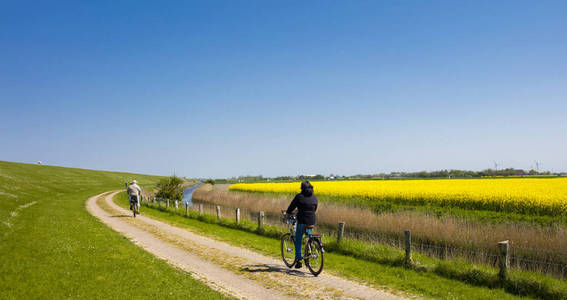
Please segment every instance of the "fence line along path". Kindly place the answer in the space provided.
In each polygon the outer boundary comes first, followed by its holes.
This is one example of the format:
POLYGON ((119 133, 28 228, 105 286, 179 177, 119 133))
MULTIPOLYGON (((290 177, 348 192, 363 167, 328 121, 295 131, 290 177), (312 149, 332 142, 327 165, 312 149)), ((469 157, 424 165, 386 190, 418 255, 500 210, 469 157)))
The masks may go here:
POLYGON ((112 202, 114 192, 99 195, 88 199, 87 208, 91 213, 115 230, 125 235, 143 248, 166 261, 191 273, 216 289, 238 298, 259 299, 311 298, 322 299, 347 299, 351 298, 374 299, 403 299, 402 297, 361 284, 328 274, 324 272, 318 277, 314 277, 304 268, 300 270, 288 269, 281 261, 258 254, 247 249, 234 246, 196 234, 188 230, 173 226, 142 215, 135 218, 115 218, 111 216, 129 215, 129 211, 123 209, 112 202), (103 203, 104 210, 96 201, 103 203))

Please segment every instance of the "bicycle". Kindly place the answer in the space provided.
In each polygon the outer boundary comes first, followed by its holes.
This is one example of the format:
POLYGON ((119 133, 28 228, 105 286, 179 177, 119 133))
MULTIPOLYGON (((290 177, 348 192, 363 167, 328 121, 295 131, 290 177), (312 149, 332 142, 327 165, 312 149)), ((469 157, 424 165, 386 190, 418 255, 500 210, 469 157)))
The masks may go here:
POLYGON ((135 218, 137 213, 139 216, 139 210, 137 197, 135 198, 131 196, 129 201, 130 205, 130 211, 131 209, 133 213, 133 217, 135 218), (135 199, 137 200, 132 200, 135 199))
MULTIPOLYGON (((324 264, 324 246, 321 239, 321 234, 318 234, 307 232, 307 235, 303 234, 302 245, 304 251, 302 260, 303 259, 310 272, 315 276, 317 276, 322 272, 324 264)), ((286 214, 286 210, 282 210, 282 216, 281 221, 289 226, 290 232, 281 236, 281 253, 284 263, 287 267, 292 268, 299 261, 295 259, 295 235, 297 223, 297 218, 296 214, 286 214)), ((307 226, 307 229, 311 229, 315 226, 307 226)))

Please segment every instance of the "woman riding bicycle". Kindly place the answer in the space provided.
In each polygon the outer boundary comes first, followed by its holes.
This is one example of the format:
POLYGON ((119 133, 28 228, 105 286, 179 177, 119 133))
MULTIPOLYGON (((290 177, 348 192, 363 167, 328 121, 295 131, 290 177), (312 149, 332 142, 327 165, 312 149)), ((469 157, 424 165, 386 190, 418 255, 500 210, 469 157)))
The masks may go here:
POLYGON ((313 187, 308 180, 301 183, 301 192, 294 197, 286 212, 287 214, 291 214, 296 208, 298 209, 296 234, 294 239, 295 247, 295 259, 296 261, 295 268, 302 268, 301 258, 302 260, 302 254, 301 247, 303 235, 306 231, 310 233, 312 228, 316 225, 316 212, 318 204, 318 200, 313 193, 313 187))

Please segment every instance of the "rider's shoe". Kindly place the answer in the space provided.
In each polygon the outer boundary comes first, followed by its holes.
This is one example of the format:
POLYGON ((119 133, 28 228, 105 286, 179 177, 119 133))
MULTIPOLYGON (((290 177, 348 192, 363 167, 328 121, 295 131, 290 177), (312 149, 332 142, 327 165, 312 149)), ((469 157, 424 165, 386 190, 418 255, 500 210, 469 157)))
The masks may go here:
POLYGON ((301 261, 297 261, 295 265, 295 268, 298 269, 302 267, 302 262, 301 261))

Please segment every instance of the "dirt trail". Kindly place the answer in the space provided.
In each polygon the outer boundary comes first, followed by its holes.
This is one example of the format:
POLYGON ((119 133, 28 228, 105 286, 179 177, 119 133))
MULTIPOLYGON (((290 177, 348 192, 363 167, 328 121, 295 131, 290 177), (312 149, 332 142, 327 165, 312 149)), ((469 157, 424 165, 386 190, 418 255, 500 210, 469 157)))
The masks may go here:
POLYGON ((112 203, 113 192, 91 197, 87 202, 88 211, 110 227, 126 236, 147 251, 186 271, 215 289, 240 299, 282 299, 297 298, 340 299, 358 298, 367 299, 402 299, 404 298, 357 283, 324 273, 314 278, 308 271, 287 269, 282 262, 239 247, 196 234, 188 230, 173 226, 142 215, 134 219, 130 217, 130 212, 112 203))

